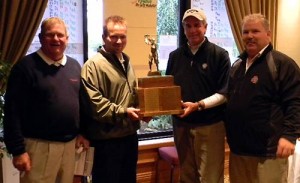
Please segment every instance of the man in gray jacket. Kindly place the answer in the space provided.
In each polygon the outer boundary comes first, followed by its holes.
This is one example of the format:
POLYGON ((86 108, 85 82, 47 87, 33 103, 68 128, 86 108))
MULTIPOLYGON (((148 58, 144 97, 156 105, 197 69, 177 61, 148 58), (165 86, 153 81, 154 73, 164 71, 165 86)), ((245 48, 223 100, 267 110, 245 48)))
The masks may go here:
POLYGON ((85 127, 85 134, 91 141, 91 145, 95 147, 94 163, 92 173, 93 182, 118 183, 124 182, 128 183, 132 183, 136 182, 136 168, 138 152, 138 145, 137 130, 139 127, 139 109, 136 109, 134 88, 136 87, 136 78, 132 67, 129 61, 129 57, 123 52, 127 42, 127 24, 124 18, 117 16, 111 16, 106 19, 103 29, 103 33, 102 37, 105 44, 94 57, 90 58, 84 65, 82 69, 82 81, 85 91, 82 92, 85 113, 82 122, 85 127))

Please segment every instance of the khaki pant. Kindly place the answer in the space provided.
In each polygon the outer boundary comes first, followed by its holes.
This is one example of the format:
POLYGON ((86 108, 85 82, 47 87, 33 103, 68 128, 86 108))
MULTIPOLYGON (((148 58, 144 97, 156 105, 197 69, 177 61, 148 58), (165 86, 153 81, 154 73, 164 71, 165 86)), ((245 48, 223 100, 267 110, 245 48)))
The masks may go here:
POLYGON ((224 162, 225 140, 225 130, 223 122, 219 122, 211 125, 201 126, 196 127, 190 124, 183 123, 176 121, 178 122, 173 123, 174 139, 178 153, 180 164, 180 183, 224 183, 224 162))
POLYGON ((55 142, 36 139, 25 139, 26 146, 26 150, 29 154, 31 161, 31 168, 30 172, 23 175, 21 175, 20 183, 72 183, 73 181, 75 162, 75 139, 69 142, 64 143, 62 142, 55 142))
POLYGON ((275 158, 271 159, 271 158, 244 156, 240 156, 230 152, 229 169, 230 183, 287 183, 288 161, 287 157, 283 159, 275 158))

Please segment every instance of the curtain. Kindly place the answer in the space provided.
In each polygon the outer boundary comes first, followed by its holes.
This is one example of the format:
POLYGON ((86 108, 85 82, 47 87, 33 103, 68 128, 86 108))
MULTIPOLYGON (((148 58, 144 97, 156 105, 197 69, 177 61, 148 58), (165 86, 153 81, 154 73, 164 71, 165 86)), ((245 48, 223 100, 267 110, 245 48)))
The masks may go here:
POLYGON ((226 7, 228 16, 229 16, 229 20, 235 41, 239 52, 243 52, 244 48, 242 40, 242 29, 241 25, 243 17, 249 14, 256 13, 260 13, 264 15, 269 21, 272 34, 272 43, 275 48, 276 42, 276 33, 277 25, 276 27, 277 22, 278 0, 225 0, 226 7))
POLYGON ((25 55, 32 41, 40 23, 47 5, 48 0, 35 1, 29 0, 1 0, 0 3, 0 51, 1 55, 0 60, 4 60, 12 64, 16 63, 19 59, 25 55))

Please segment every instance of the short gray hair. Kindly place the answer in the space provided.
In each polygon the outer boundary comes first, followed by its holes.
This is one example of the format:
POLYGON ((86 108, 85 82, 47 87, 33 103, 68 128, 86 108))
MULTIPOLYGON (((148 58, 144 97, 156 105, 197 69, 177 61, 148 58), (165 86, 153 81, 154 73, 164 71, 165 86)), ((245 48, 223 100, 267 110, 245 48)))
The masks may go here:
POLYGON ((48 26, 53 24, 58 23, 62 25, 63 25, 64 29, 65 27, 65 33, 67 37, 69 34, 67 29, 67 25, 65 24, 64 20, 58 17, 51 17, 49 18, 48 18, 44 20, 43 21, 41 25, 41 30, 40 34, 43 35, 44 35, 46 31, 48 26))
POLYGON ((253 13, 255 14, 250 14, 244 17, 242 22, 242 26, 246 23, 250 21, 254 21, 261 22, 263 26, 266 29, 264 30, 270 31, 270 24, 268 20, 267 20, 265 16, 259 13, 253 13))

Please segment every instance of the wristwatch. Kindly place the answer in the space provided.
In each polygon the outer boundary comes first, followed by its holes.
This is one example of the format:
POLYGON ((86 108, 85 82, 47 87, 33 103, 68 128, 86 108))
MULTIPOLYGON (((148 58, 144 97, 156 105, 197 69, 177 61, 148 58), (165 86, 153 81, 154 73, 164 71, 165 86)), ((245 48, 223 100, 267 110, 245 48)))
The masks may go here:
POLYGON ((201 103, 201 101, 199 101, 197 102, 198 106, 198 111, 200 111, 204 109, 204 108, 201 103))

